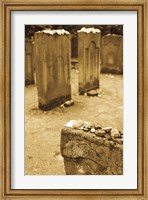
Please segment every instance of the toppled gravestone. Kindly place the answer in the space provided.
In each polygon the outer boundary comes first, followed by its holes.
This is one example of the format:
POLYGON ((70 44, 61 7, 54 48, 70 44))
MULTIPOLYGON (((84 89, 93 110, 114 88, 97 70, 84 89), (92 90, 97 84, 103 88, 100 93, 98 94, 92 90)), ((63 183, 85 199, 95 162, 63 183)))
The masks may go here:
POLYGON ((73 128, 65 127, 61 130, 61 153, 64 159, 65 170, 67 175, 123 175, 123 143, 122 136, 117 133, 116 129, 111 129, 114 131, 107 129, 108 131, 101 129, 96 129, 95 127, 91 127, 89 131, 85 129, 85 125, 81 130, 73 128))

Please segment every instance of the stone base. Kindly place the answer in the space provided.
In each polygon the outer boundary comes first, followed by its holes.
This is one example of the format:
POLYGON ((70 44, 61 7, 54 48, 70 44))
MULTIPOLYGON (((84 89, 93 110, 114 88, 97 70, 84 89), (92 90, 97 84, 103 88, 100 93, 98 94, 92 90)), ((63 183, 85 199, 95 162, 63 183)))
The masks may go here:
POLYGON ((70 128, 66 128, 68 127, 62 129, 61 134, 61 153, 64 158, 64 162, 66 174, 69 175, 122 175, 123 173, 123 145, 113 141, 102 137, 99 137, 89 132, 85 132, 81 130, 77 130, 70 128))
POLYGON ((39 101, 39 109, 44 110, 44 111, 51 110, 51 109, 61 105, 62 104, 66 101, 71 100, 71 95, 66 95, 68 96, 64 96, 51 100, 49 103, 45 104, 41 104, 39 101))
POLYGON ((92 90, 100 89, 99 88, 99 80, 95 80, 94 82, 89 82, 86 84, 85 85, 81 83, 79 83, 79 94, 82 95, 83 95, 88 92, 92 90))

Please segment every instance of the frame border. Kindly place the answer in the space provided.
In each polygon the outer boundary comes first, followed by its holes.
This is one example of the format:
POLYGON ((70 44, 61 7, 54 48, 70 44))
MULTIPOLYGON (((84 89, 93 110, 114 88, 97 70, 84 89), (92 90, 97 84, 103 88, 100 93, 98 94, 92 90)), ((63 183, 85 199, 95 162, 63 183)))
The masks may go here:
POLYGON ((147 96, 146 91, 147 87, 146 62, 146 54, 147 50, 146 37, 146 11, 147 5, 146 1, 135 2, 135 1, 131 3, 126 1, 122 2, 99 2, 94 0, 90 2, 80 0, 79 2, 74 0, 71 3, 69 0, 65 2, 56 0, 53 2, 41 2, 41 0, 38 2, 32 2, 32 0, 27 1, 25 0, 20 0, 19 2, 15 2, 12 0, 6 0, 7 2, 2 1, 1 5, 2 15, 2 30, 0 31, 1 35, 2 43, 0 50, 2 64, 3 68, 0 68, 1 80, 0 91, 2 91, 0 97, 0 102, 2 106, 2 114, 0 122, 0 127, 2 127, 2 134, 0 134, 0 138, 2 142, 2 148, 0 154, 2 157, 1 167, 2 169, 2 185, 1 189, 2 193, 1 196, 2 198, 19 197, 39 197, 60 197, 64 196, 64 200, 67 197, 73 198, 74 197, 78 197, 87 198, 94 197, 110 199, 112 197, 128 199, 135 198, 142 198, 141 200, 147 199, 147 187, 146 176, 148 180, 147 170, 147 166, 146 154, 148 147, 146 147, 147 141, 146 130, 147 126, 146 121, 146 111, 148 110, 146 104, 146 98, 147 96), (136 190, 76 190, 38 190, 36 189, 32 190, 22 189, 12 190, 10 185, 11 181, 11 175, 10 171, 11 161, 11 96, 11 72, 10 57, 11 59, 10 45, 11 29, 10 31, 11 15, 11 11, 15 10, 23 11, 28 10, 43 10, 41 11, 50 10, 95 10, 128 11, 137 11, 138 15, 138 36, 137 40, 138 44, 138 86, 138 125, 137 129, 138 133, 137 137, 138 139, 138 189, 136 190))

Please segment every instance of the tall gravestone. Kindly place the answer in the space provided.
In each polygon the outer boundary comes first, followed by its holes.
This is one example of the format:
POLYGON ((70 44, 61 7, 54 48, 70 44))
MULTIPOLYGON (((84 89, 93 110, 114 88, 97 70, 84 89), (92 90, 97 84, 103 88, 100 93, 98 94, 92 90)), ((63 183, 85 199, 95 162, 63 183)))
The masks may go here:
POLYGON ((78 52, 79 72, 79 93, 82 94, 91 90, 99 88, 99 84, 100 64, 100 47, 101 33, 99 29, 89 28, 82 28, 82 29, 78 31, 78 52))
POLYGON ((25 85, 35 84, 34 83, 34 72, 33 57, 33 44, 31 39, 26 39, 25 42, 25 85))
POLYGON ((123 71, 123 37, 120 35, 109 34, 103 37, 102 38, 102 61, 101 72, 118 73, 122 73, 123 71))
POLYGON ((39 108, 43 110, 50 110, 50 109, 60 105, 66 101, 71 99, 70 75, 70 69, 71 41, 69 32, 68 32, 64 30, 45 30, 36 33, 35 36, 34 48, 35 50, 35 60, 36 72, 37 84, 39 104, 39 108))

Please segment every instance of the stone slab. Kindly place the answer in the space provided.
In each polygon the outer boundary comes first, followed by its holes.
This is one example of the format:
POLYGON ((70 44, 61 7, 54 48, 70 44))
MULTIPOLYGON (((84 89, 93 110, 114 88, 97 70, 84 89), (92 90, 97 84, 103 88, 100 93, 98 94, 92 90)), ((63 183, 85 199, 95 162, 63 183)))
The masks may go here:
POLYGON ((78 52, 79 72, 79 93, 82 94, 83 94, 91 90, 99 88, 100 67, 100 49, 101 35, 100 30, 92 28, 83 28, 79 31, 78 32, 78 52))
POLYGON ((119 144, 119 143, 111 140, 107 140, 106 138, 96 136, 96 135, 89 132, 85 132, 82 130, 77 130, 72 128, 64 127, 61 131, 61 153, 64 159, 65 170, 67 175, 122 175, 123 173, 123 144, 119 144))
POLYGON ((107 73, 122 74, 123 72, 123 36, 119 35, 109 34, 103 37, 102 38, 102 43, 101 60, 101 72, 107 73))
POLYGON ((71 99, 70 73, 71 59, 70 61, 71 55, 71 46, 70 33, 69 35, 67 31, 62 30, 61 32, 59 31, 54 30, 52 31, 45 31, 39 32, 35 34, 35 40, 34 44, 35 48, 35 61, 36 71, 37 85, 39 105, 39 108, 43 110, 49 110, 62 104, 66 101, 71 99))

